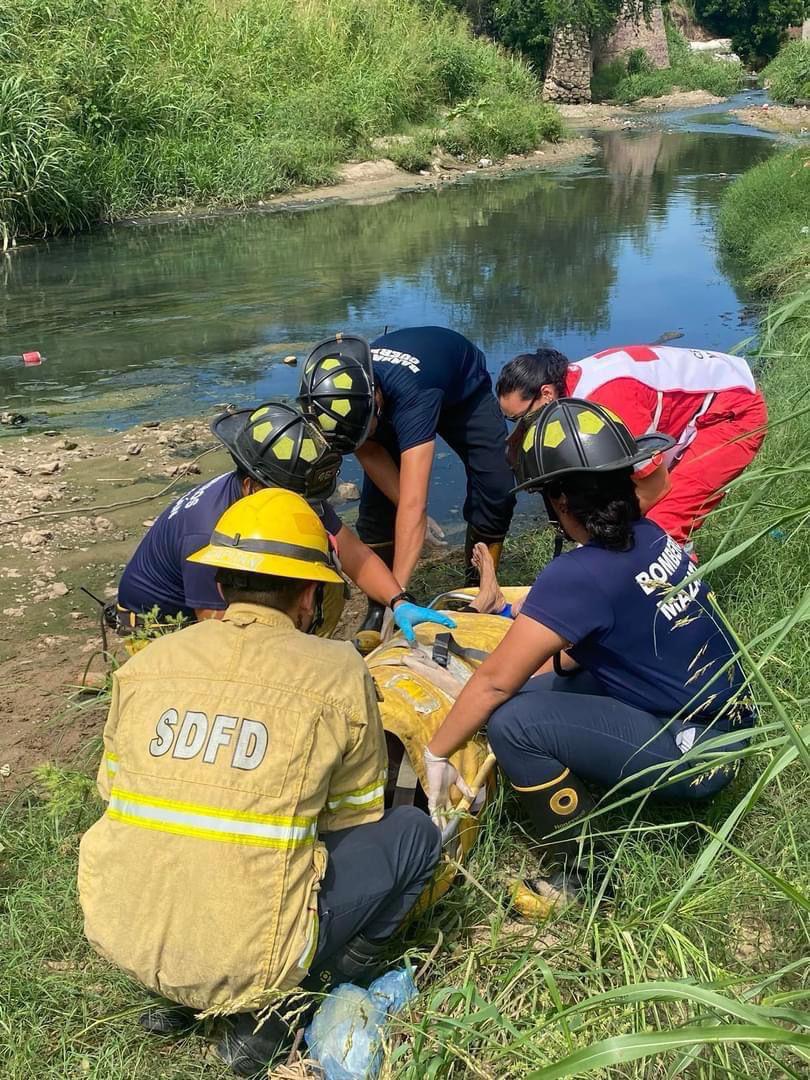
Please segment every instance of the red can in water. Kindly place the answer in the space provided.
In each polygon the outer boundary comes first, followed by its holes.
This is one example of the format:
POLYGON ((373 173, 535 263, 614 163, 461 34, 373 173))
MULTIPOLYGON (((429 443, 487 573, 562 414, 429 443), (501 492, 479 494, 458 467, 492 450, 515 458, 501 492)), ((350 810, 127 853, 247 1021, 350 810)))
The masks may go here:
POLYGON ((42 362, 42 355, 37 351, 29 351, 22 354, 23 363, 27 366, 39 366, 42 362))

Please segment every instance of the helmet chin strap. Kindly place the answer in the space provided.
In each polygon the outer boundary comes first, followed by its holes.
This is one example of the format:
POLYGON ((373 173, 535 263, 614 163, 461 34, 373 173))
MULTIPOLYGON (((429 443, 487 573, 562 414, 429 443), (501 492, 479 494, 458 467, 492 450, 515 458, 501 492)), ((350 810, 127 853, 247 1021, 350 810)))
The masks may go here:
POLYGON ((309 635, 315 635, 324 623, 324 610, 323 603, 325 586, 323 582, 316 583, 315 596, 315 606, 312 621, 306 632, 309 635))
MULTIPOLYGON (((542 494, 548 518, 554 525, 556 533, 555 537, 553 559, 561 555, 565 540, 573 541, 572 537, 566 532, 544 488, 542 494)), ((574 674, 563 667, 561 653, 557 652, 553 657, 553 667, 555 674, 559 677, 565 677, 574 674)))
POLYGON ((542 489, 542 496, 549 521, 554 525, 555 529, 554 552, 553 557, 556 558, 562 553, 562 549, 565 541, 574 542, 574 540, 565 530, 544 488, 542 489))

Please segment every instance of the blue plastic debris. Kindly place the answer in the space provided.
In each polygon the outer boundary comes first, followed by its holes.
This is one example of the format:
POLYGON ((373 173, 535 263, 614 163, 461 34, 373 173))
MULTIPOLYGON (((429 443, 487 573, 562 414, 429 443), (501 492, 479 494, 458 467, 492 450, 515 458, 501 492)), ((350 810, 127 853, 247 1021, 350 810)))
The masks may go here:
POLYGON ((367 990, 350 983, 340 984, 326 997, 305 1031, 305 1038, 311 1057, 320 1065, 326 1080, 374 1080, 379 1074, 382 1061, 381 1035, 388 1016, 399 1011, 418 993, 409 970, 401 969, 385 974, 373 982, 367 990))

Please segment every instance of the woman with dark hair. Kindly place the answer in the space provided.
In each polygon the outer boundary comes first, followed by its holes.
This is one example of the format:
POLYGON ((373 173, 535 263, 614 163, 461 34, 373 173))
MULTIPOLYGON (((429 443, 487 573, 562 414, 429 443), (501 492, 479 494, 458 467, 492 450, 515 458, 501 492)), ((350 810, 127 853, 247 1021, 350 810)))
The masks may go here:
POLYGON ((578 544, 542 569, 504 641, 473 675, 425 753, 430 806, 440 816, 457 773, 447 758, 486 723, 491 746, 521 802, 536 837, 559 864, 556 875, 520 885, 515 901, 520 910, 541 914, 582 887, 579 837, 582 821, 594 805, 586 783, 630 792, 653 788, 653 796, 689 800, 710 797, 731 781, 737 762, 728 755, 744 748, 754 709, 739 698, 745 682, 732 643, 714 609, 713 598, 681 546, 641 513, 633 481, 633 467, 672 444, 667 436, 649 435, 636 440, 614 415, 599 405, 576 399, 560 399, 535 416, 525 432, 516 463, 520 489, 542 493, 549 515, 568 539, 578 544), (681 767, 682 755, 704 740, 730 731, 720 758, 707 751, 705 771, 695 770, 695 754, 681 767))

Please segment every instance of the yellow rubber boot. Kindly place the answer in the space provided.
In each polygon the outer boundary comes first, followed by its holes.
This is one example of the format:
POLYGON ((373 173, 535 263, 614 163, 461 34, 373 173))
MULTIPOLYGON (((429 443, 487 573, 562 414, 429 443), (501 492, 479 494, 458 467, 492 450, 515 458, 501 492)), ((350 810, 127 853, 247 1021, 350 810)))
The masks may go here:
POLYGON ((382 639, 380 630, 360 628, 353 639, 353 643, 358 652, 363 656, 367 656, 377 648, 381 643, 382 639))
POLYGON ((510 899, 512 908, 523 917, 532 921, 544 921, 552 914, 572 905, 577 904, 581 883, 578 877, 573 875, 568 878, 561 872, 547 878, 537 878, 515 879, 509 885, 510 899))
POLYGON ((510 884, 511 903, 514 909, 526 918, 541 920, 575 902, 582 886, 579 870, 579 838, 577 824, 593 809, 594 803, 584 783, 566 768, 553 780, 525 788, 515 787, 524 811, 529 819, 532 834, 542 845, 545 855, 560 864, 560 869, 552 875, 515 881, 510 884))

